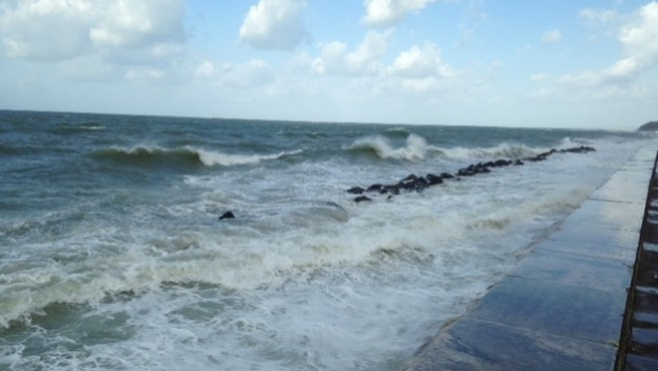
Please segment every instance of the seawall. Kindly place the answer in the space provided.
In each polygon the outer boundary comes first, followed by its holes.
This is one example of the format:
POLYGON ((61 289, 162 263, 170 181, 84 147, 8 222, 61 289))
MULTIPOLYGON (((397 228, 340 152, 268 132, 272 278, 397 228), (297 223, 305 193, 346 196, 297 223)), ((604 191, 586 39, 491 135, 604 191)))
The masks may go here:
MULTIPOLYGON (((636 280, 633 267, 638 253, 638 243, 648 198, 649 181, 653 179, 656 150, 652 145, 641 149, 604 183, 545 240, 535 246, 513 271, 489 290, 467 314, 443 327, 434 338, 419 350, 404 371, 449 370, 614 370, 619 350, 622 361, 634 343, 628 335, 635 301, 627 293, 636 280)), ((656 243, 658 243, 658 187, 656 193, 656 243)), ((655 279, 658 285, 658 264, 655 279)), ((658 244, 655 256, 658 262, 658 244)))

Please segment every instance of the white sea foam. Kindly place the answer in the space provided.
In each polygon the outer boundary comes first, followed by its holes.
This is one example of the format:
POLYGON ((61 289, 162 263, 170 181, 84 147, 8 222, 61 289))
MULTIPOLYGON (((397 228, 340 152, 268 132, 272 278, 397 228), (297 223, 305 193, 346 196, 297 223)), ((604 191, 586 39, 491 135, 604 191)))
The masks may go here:
POLYGON ((372 151, 378 156, 383 159, 395 159, 413 161, 422 160, 426 158, 429 153, 434 150, 434 147, 428 145, 426 139, 416 134, 410 134, 407 138, 404 147, 394 148, 390 141, 386 138, 382 136, 375 136, 363 138, 358 140, 346 149, 354 151, 372 151))
POLYGON ((533 156, 539 153, 549 150, 548 148, 535 148, 522 144, 514 144, 505 142, 492 147, 478 147, 472 148, 462 147, 440 148, 440 151, 445 159, 464 161, 477 161, 498 159, 502 158, 507 159, 516 159, 533 156))
MULTIPOLYGON (((62 316, 58 325, 46 331, 35 315, 28 323, 34 326, 19 347, 0 348, 0 359, 10 370, 47 369, 55 365, 61 369, 176 369, 331 370, 347 369, 398 370, 424 340, 450 319, 460 315, 497 280, 511 269, 530 244, 587 197, 633 151, 633 145, 598 142, 604 149, 588 155, 570 154, 552 156, 550 161, 505 169, 390 199, 373 194, 374 202, 357 204, 343 190, 360 179, 390 176, 391 167, 373 169, 347 161, 305 162, 274 171, 252 166, 236 174, 218 173, 188 176, 167 196, 140 202, 139 194, 128 200, 113 198, 104 202, 129 204, 119 215, 88 215, 84 227, 61 233, 55 239, 25 240, 20 252, 12 257, 15 270, 1 270, 0 324, 40 311, 55 303, 89 303, 81 315, 62 316), (233 221, 217 221, 217 214, 230 206, 239 216, 233 221), (24 351, 36 338, 48 342, 48 346, 24 351)), ((479 152, 469 149, 444 155, 461 160, 522 156, 542 150, 505 144, 479 152)), ((413 139, 400 148, 382 148, 392 155, 402 149, 429 147, 425 141, 413 139)), ((427 158, 427 148, 423 155, 399 152, 396 158, 409 160, 427 158)))
MULTIPOLYGON (((257 201, 245 215, 250 224, 197 226, 185 233, 180 233, 191 227, 187 225, 169 230, 165 236, 158 236, 159 229, 144 230, 122 242, 125 246, 111 250, 103 240, 111 240, 111 235, 123 233, 114 229, 105 230, 110 235, 97 242, 109 255, 94 256, 102 251, 77 251, 86 255, 81 263, 56 264, 6 278, 7 292, 12 299, 2 305, 3 323, 56 301, 82 302, 101 299, 105 293, 148 288, 166 281, 179 282, 206 282, 238 289, 250 289, 280 278, 279 273, 299 269, 314 269, 327 265, 366 264, 378 250, 395 251, 422 251, 426 254, 451 254, 445 247, 465 246, 477 242, 478 233, 506 233, 529 220, 546 215, 560 214, 578 204, 600 181, 596 177, 588 183, 583 180, 583 191, 580 185, 567 182, 565 186, 549 172, 528 166, 511 169, 494 179, 474 179, 469 182, 455 183, 422 195, 410 194, 403 200, 393 200, 365 206, 342 202, 342 206, 318 202, 304 204, 291 198, 234 201, 245 206, 257 201), (31 297, 34 288, 44 290, 42 295, 31 297), (221 234, 209 233, 215 229, 221 234), (93 268, 106 267, 98 271, 93 268)), ((221 205, 211 208, 213 202, 227 202, 227 198, 213 198, 214 194, 234 187, 228 183, 204 184, 210 190, 196 204, 172 204, 170 214, 180 218, 197 218, 195 214, 209 218, 208 213, 219 213, 221 205)), ((65 246, 84 246, 83 241, 94 244, 92 235, 73 236, 75 241, 64 240, 61 244, 43 244, 42 251, 64 251, 65 246)), ((575 176, 578 169, 587 166, 587 156, 577 159, 563 156, 571 164, 563 170, 565 179, 575 176)), ((252 184, 250 194, 257 193, 257 187, 269 187, 266 179, 263 184, 252 184)), ((247 197, 245 190, 237 190, 231 197, 247 197)), ((559 168, 564 166, 557 161, 545 163, 559 168)), ((295 181, 294 174, 287 174, 295 181)))
MULTIPOLYGON (((387 137, 379 136, 373 136, 359 139, 346 149, 353 151, 371 151, 381 158, 414 161, 424 160, 428 158, 435 157, 452 161, 477 161, 499 159, 518 159, 526 157, 531 157, 551 149, 547 147, 533 147, 523 144, 504 142, 492 147, 447 147, 428 144, 426 139, 415 134, 409 134, 403 147, 396 148, 387 137)), ((573 140, 569 138, 565 138, 556 149, 570 148, 588 143, 581 140, 573 140)))
POLYGON ((199 155, 199 157, 203 164, 209 166, 214 166, 218 165, 223 166, 231 166, 256 164, 262 161, 276 160, 286 156, 291 156, 299 154, 303 152, 302 150, 287 151, 283 151, 276 154, 266 155, 247 155, 227 154, 219 152, 193 148, 194 147, 184 147, 188 150, 199 155))

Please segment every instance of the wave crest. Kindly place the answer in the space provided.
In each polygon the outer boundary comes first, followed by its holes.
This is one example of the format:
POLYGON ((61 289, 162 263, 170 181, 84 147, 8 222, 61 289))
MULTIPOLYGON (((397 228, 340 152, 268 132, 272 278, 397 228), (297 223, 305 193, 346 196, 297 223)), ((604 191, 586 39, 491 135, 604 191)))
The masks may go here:
POLYGON ((497 158, 502 158, 517 159, 527 157, 531 157, 550 149, 548 148, 535 148, 520 144, 502 143, 493 147, 477 147, 473 148, 461 147, 454 147, 450 148, 433 146, 427 143, 426 139, 416 134, 409 134, 403 147, 395 148, 388 138, 381 136, 373 136, 359 139, 347 148, 350 152, 371 154, 383 159, 393 159, 413 161, 424 160, 432 155, 446 160, 459 161, 470 161, 497 158))
POLYGON ((373 136, 359 139, 346 149, 352 152, 358 152, 371 153, 383 159, 396 159, 401 160, 416 161, 425 159, 429 152, 436 150, 436 148, 428 145, 426 139, 415 134, 410 134, 407 138, 404 146, 399 148, 394 148, 390 141, 386 138, 381 136, 373 136))
POLYGON ((549 150, 544 148, 533 148, 525 145, 505 143, 502 143, 493 147, 485 147, 467 148, 463 147, 445 148, 441 149, 442 156, 450 160, 470 160, 485 159, 500 158, 517 159, 527 157, 531 157, 547 150, 549 150))
POLYGON ((230 154, 187 146, 171 149, 163 148, 158 146, 146 145, 139 145, 131 148, 115 147, 94 152, 94 156, 100 158, 140 165, 176 163, 187 165, 218 166, 228 167, 233 166, 256 164, 262 161, 275 160, 284 157, 299 154, 303 150, 285 151, 269 155, 252 155, 230 154))

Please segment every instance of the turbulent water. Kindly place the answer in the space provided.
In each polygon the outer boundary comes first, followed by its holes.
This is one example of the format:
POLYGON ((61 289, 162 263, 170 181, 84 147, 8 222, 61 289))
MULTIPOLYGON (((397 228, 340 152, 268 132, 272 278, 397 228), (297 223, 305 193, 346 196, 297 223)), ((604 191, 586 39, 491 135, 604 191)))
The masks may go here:
POLYGON ((493 284, 514 267, 523 255, 642 146, 654 140, 646 134, 592 131, 303 123, 0 111, 0 370, 401 370, 416 350, 445 323, 463 314, 493 284), (355 203, 349 187, 394 183, 408 175, 449 172, 477 162, 530 157, 554 148, 563 149, 583 145, 595 147, 593 153, 557 153, 541 162, 495 169, 490 173, 447 182, 420 192, 404 192, 394 197, 369 193, 374 202, 355 203), (225 211, 232 211, 237 218, 218 220, 225 211))

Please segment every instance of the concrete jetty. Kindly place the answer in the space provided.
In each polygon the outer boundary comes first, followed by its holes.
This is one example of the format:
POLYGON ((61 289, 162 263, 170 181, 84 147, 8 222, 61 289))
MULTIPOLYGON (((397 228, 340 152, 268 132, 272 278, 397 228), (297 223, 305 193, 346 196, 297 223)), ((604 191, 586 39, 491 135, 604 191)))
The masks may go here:
POLYGON ((645 211, 650 180, 654 178, 656 150, 653 146, 641 149, 602 185, 545 240, 535 246, 513 271, 487 292, 466 315, 444 326, 433 339, 420 349, 404 371, 453 370, 579 370, 657 370, 658 363, 645 353, 658 350, 658 342, 650 346, 641 342, 658 338, 658 313, 644 315, 641 323, 636 320, 635 309, 658 303, 658 295, 650 297, 631 286, 649 280, 658 287, 658 180, 655 191, 656 197, 652 246, 647 245, 648 258, 656 262, 654 271, 643 275, 634 272, 645 211), (638 331, 632 326, 649 322, 649 330, 642 328, 638 331))

